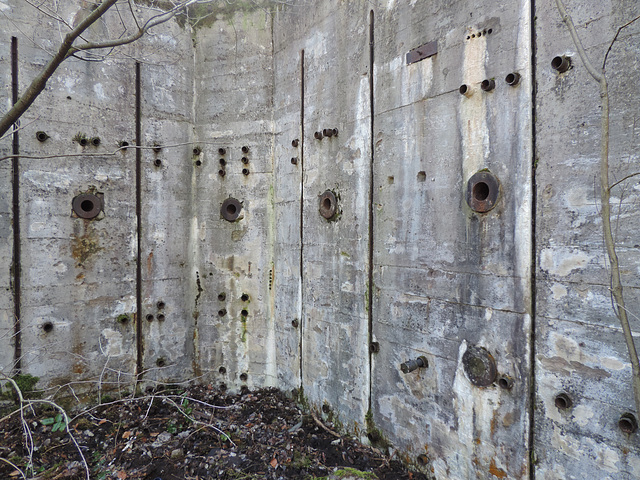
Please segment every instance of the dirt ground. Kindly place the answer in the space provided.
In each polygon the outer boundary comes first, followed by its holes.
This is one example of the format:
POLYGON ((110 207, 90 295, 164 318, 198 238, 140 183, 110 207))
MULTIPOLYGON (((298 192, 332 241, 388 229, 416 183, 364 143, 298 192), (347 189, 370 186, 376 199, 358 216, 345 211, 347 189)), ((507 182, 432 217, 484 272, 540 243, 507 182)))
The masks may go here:
POLYGON ((91 479, 185 480, 192 479, 289 479, 354 478, 399 480, 403 479, 424 480, 427 476, 409 470, 396 458, 379 449, 366 446, 347 436, 339 436, 334 432, 336 425, 320 419, 317 414, 305 413, 300 405, 277 390, 269 389, 233 395, 208 387, 191 387, 185 391, 181 390, 154 392, 142 398, 115 400, 103 398, 103 404, 69 415, 69 429, 72 434, 67 433, 64 419, 55 409, 41 406, 23 409, 24 424, 18 412, 6 417, 11 409, 0 415, 0 467, 0 479, 87 479, 87 467, 91 479), (33 445, 31 454, 33 469, 29 474, 29 445, 33 445))

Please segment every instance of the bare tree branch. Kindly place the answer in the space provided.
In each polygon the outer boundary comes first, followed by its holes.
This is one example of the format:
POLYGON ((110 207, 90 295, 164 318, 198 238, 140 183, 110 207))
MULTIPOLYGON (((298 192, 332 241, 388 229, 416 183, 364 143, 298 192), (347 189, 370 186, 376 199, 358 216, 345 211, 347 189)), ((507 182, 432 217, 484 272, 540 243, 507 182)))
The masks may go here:
POLYGON ((79 52, 96 49, 111 48, 131 43, 139 39, 151 28, 166 22, 172 18, 182 9, 198 1, 196 0, 188 0, 178 4, 170 10, 152 17, 136 32, 129 36, 103 42, 89 42, 76 46, 72 45, 87 29, 107 12, 119 0, 105 0, 71 31, 65 37, 57 52, 44 68, 34 79, 24 93, 10 110, 0 120, 0 137, 2 137, 30 106, 44 89, 47 82, 63 61, 79 52))
POLYGON ((600 187, 601 213, 604 241, 610 263, 611 291, 615 304, 614 312, 621 324, 625 339, 632 368, 632 383, 637 413, 640 413, 640 364, 629 322, 625 305, 618 258, 612 233, 609 176, 609 103, 608 86, 603 66, 602 71, 596 70, 587 55, 575 28, 574 24, 564 5, 562 0, 556 0, 556 4, 563 21, 567 26, 582 61, 590 75, 599 83, 602 108, 601 119, 601 148, 600 171, 600 187))
POLYGON ((640 19, 640 15, 639 15, 633 19, 625 24, 618 28, 616 34, 610 44, 606 53, 604 57, 602 69, 605 70, 606 66, 607 59, 610 52, 619 35, 623 29, 631 25, 640 19))

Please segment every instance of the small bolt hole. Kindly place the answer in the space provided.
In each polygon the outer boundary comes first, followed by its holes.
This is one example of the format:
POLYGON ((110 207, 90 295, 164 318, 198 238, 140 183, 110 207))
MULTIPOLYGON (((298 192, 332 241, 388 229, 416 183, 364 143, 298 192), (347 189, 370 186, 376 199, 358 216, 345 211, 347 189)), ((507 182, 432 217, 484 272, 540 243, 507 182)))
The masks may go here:
POLYGON ((198 147, 194 147, 193 150, 193 154, 196 155, 200 155, 201 151, 202 150, 198 147))
POLYGON ((163 314, 158 314, 157 317, 158 321, 162 322, 165 321, 165 315, 163 314))
POLYGON ((196 160, 195 164, 196 166, 200 166, 202 165, 202 161, 198 159, 199 160, 196 160))
POLYGON ((299 324, 299 323, 298 319, 293 319, 291 322, 292 327, 294 328, 298 328, 299 324))
POLYGON ((243 295, 242 293, 241 300, 245 302, 249 300, 249 295, 245 293, 243 295))
POLYGON ((166 364, 166 363, 165 359, 161 357, 156 360, 156 366, 160 368, 164 367, 166 364))
POLYGON ((91 139, 91 141, 92 145, 96 147, 100 145, 101 141, 102 140, 98 137, 95 137, 91 139))
POLYGON ((224 167, 226 164, 226 160, 224 158, 220 158, 219 160, 219 164, 224 167))
POLYGON ((36 137, 39 142, 45 142, 49 137, 46 133, 42 131, 38 131, 36 134, 36 137))
POLYGON ((245 165, 249 163, 249 159, 246 157, 242 157, 241 160, 242 163, 245 164, 245 165))
POLYGON ((160 167, 162 164, 162 160, 158 159, 155 159, 154 162, 153 162, 156 167, 160 167))
POLYGON ((556 407, 561 410, 565 410, 571 408, 573 404, 572 400, 571 399, 567 394, 563 393, 556 395, 554 403, 556 407))
POLYGON ((487 30, 487 33, 490 34, 494 31, 492 30, 491 28, 487 30))
POLYGON ((241 316, 243 317, 247 317, 249 313, 248 312, 246 309, 243 309, 241 312, 241 316))
POLYGON ((218 311, 218 316, 221 317, 225 316, 227 312, 226 309, 222 309, 218 311))
POLYGON ((218 153, 221 155, 225 155, 226 153, 226 149, 221 147, 221 148, 218 149, 218 153))
POLYGON ((220 383, 219 388, 219 390, 223 392, 227 390, 227 385, 224 383, 220 383))
POLYGON ((221 366, 218 371, 219 371, 220 374, 226 374, 226 368, 223 366, 221 366))
POLYGON ((249 148, 248 146, 244 146, 241 148, 242 152, 242 153, 247 154, 249 152, 249 148))
POLYGON ((43 329, 45 333, 50 333, 53 329, 53 325, 51 322, 47 322, 43 324, 43 329))
POLYGON ((222 292, 218 294, 218 300, 220 301, 224 301, 226 298, 226 293, 224 292, 222 292))
POLYGON ((146 320, 149 322, 153 321, 154 320, 154 316, 151 314, 147 314, 146 316, 146 320))
POLYGON ((619 425, 620 430, 626 434, 632 434, 636 432, 638 428, 637 420, 633 414, 629 413, 624 413, 620 418, 618 422, 618 427, 619 425))
POLYGON ((221 169, 220 169, 218 173, 220 175, 218 176, 224 177, 226 173, 225 170, 221 169))
POLYGON ((249 173, 250 173, 248 169, 244 168, 242 170, 243 175, 249 175, 249 173))
POLYGON ((166 305, 165 306, 165 302, 161 301, 158 301, 157 304, 157 308, 160 310, 164 309, 166 305))
POLYGON ((244 382, 247 381, 248 377, 249 376, 245 373, 242 373, 240 376, 240 380, 244 382))
POLYGON ((459 93, 463 95, 466 95, 469 89, 469 88, 466 84, 462 84, 459 88, 459 93))

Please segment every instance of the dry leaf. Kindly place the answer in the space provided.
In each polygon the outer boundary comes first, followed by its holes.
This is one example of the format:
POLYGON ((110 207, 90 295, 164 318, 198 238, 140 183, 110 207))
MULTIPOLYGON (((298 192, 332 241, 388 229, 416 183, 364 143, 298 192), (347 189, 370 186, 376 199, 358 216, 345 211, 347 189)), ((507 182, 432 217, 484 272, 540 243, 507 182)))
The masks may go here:
POLYGON ((19 470, 16 470, 9 474, 10 477, 15 477, 22 474, 21 473, 19 470))
POLYGON ((128 439, 131 435, 132 432, 131 431, 127 431, 123 433, 122 438, 124 439, 128 439))
POLYGON ((121 471, 117 473, 117 478, 121 480, 125 480, 127 477, 127 473, 125 471, 121 471))
POLYGON ((278 466, 278 462, 276 458, 273 458, 271 462, 270 461, 270 465, 274 468, 276 468, 278 466))
POLYGON ((107 422, 107 420, 105 419, 103 419, 99 421, 98 424, 99 425, 101 425, 107 422))

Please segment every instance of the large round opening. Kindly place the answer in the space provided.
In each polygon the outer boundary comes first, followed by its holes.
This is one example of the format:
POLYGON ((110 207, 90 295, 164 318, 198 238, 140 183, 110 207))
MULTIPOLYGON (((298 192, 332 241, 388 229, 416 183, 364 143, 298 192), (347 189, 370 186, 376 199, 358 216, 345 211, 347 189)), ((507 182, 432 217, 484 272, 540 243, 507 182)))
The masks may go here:
POLYGON ((563 393, 561 393, 556 396, 554 401, 555 405, 558 409, 565 410, 571 408, 572 404, 572 400, 571 399, 567 394, 563 393))
POLYGON ((459 93, 463 95, 466 95, 469 90, 469 88, 466 84, 462 84, 459 88, 459 93))
POLYGON ((638 428, 637 421, 634 415, 630 413, 624 413, 619 420, 618 425, 621 431, 627 434, 631 434, 635 432, 638 428))
POLYGON ((484 201, 488 198, 490 191, 488 184, 484 182, 479 182, 474 185, 473 190, 473 196, 475 200, 480 201, 484 201))
POLYGON ((83 200, 81 204, 81 209, 85 212, 89 212, 94 209, 94 203, 90 200, 83 200))
POLYGON ((563 61, 563 57, 559 56, 557 56, 552 59, 551 65, 553 69, 558 70, 561 68, 563 61))

